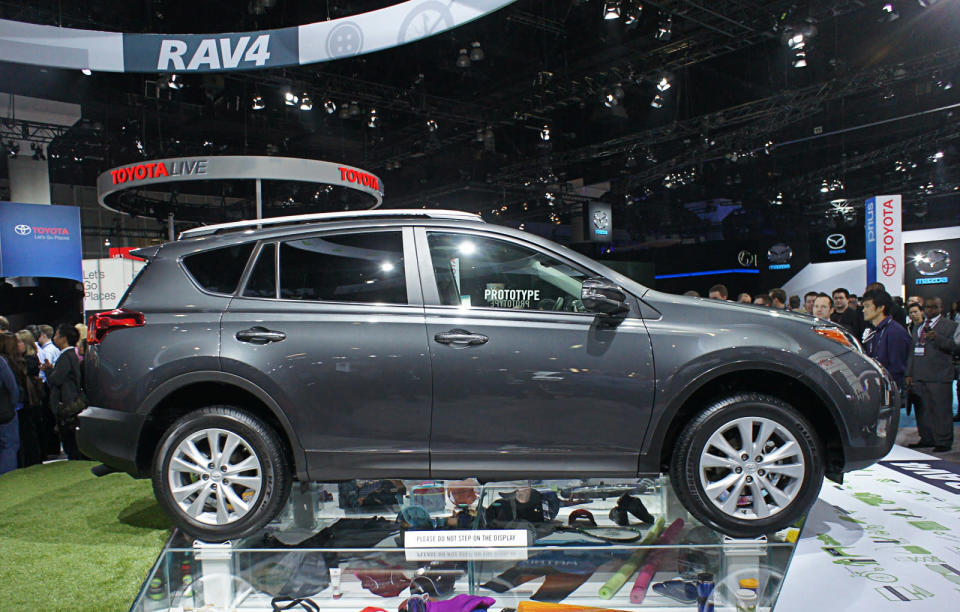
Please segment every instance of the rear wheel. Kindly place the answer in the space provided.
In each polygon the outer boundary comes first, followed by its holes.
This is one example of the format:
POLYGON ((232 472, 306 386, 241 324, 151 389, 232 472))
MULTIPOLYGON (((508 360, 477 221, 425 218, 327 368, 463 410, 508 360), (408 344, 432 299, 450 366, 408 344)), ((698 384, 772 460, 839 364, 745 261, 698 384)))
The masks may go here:
POLYGON ((291 476, 280 439, 271 428, 252 415, 232 406, 210 406, 181 417, 165 433, 157 449, 153 464, 153 487, 159 502, 182 530, 200 539, 214 542, 251 535, 269 523, 280 510, 289 495, 291 476))
POLYGON ((823 480, 824 470, 821 447, 812 425, 795 408, 775 397, 753 393, 735 395, 713 403, 686 425, 677 443, 670 466, 671 480, 680 500, 698 520, 734 537, 754 537, 782 529, 792 524, 815 503, 823 480))

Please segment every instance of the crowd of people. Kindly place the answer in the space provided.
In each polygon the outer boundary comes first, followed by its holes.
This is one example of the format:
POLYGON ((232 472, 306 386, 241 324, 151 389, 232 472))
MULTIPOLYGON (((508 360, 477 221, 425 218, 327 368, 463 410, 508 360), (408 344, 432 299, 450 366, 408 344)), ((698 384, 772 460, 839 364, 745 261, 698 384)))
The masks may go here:
POLYGON ((0 474, 55 458, 84 459, 75 441, 76 415, 85 405, 81 363, 85 349, 86 326, 62 324, 55 329, 49 325, 30 325, 14 333, 5 317, 0 316, 0 474))
MULTIPOLYGON (((862 296, 853 295, 845 288, 836 288, 830 293, 811 291, 805 294, 788 296, 782 288, 775 288, 764 294, 754 295, 740 293, 736 301, 806 314, 834 322, 855 335, 862 343, 866 352, 886 368, 902 390, 908 414, 915 409, 919 442, 908 444, 909 448, 932 448, 936 453, 951 451, 954 435, 954 422, 960 421, 960 413, 953 415, 953 385, 956 380, 957 394, 960 398, 960 363, 960 304, 953 302, 948 312, 944 312, 942 297, 909 297, 905 304, 901 296, 890 296, 882 283, 873 283, 867 286, 862 296)), ((710 299, 730 300, 727 287, 717 283, 706 292, 710 299)), ((684 295, 700 297, 699 293, 691 290, 684 295)))

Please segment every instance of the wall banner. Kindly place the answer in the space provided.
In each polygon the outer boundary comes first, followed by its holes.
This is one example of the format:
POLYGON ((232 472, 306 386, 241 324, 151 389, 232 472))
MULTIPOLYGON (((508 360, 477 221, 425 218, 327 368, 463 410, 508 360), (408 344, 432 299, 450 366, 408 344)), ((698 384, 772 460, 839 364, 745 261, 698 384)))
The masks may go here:
POLYGON ((0 202, 0 277, 46 277, 65 278, 82 281, 82 243, 80 229, 80 213, 78 207, 70 206, 42 205, 0 202))
POLYGON ((143 261, 117 257, 118 258, 90 259, 82 259, 84 290, 84 311, 95 311, 112 310, 117 308, 120 299, 141 269, 146 265, 143 261))
POLYGON ((881 281, 891 295, 901 295, 902 291, 905 263, 902 235, 901 195, 883 195, 867 199, 865 205, 865 228, 867 271, 867 284, 881 281))

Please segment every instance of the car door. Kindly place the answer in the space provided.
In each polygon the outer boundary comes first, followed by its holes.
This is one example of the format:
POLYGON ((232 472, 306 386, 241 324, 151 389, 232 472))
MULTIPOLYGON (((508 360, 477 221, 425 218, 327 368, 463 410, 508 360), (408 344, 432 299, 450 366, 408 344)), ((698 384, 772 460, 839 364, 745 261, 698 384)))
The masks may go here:
POLYGON ((268 391, 286 413, 306 453, 310 477, 320 479, 390 476, 423 476, 427 475, 431 385, 429 352, 424 336, 424 316, 410 229, 388 229, 330 232, 262 242, 244 285, 222 318, 222 370, 244 377, 268 391))
POLYGON ((427 334, 432 360, 434 393, 431 441, 431 473, 435 478, 474 475, 491 479, 524 476, 563 477, 599 474, 630 476, 636 474, 640 446, 650 418, 654 389, 653 362, 650 341, 642 320, 633 313, 615 327, 604 326, 580 304, 581 282, 593 273, 537 246, 500 234, 427 227, 416 229, 417 251, 424 288, 427 334))

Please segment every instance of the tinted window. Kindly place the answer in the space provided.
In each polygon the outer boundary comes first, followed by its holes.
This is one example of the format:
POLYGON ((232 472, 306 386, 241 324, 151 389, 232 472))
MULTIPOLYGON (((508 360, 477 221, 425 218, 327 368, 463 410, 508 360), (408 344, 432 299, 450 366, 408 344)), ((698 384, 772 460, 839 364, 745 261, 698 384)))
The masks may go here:
POLYGON ((428 232, 428 242, 442 305, 575 312, 585 312, 580 300, 582 283, 587 276, 584 272, 538 251, 500 240, 463 234, 428 232))
POLYGON ((201 287, 208 291, 225 294, 232 294, 236 289, 250 255, 253 249, 253 243, 246 243, 199 253, 185 257, 183 261, 186 268, 201 287))
POLYGON ((247 297, 276 298, 276 263, 275 258, 276 248, 275 244, 267 244, 262 247, 243 293, 247 297))
POLYGON ((280 248, 280 295, 282 299, 372 303, 407 304, 407 297, 401 231, 389 231, 316 237, 300 240, 283 242, 280 248))

